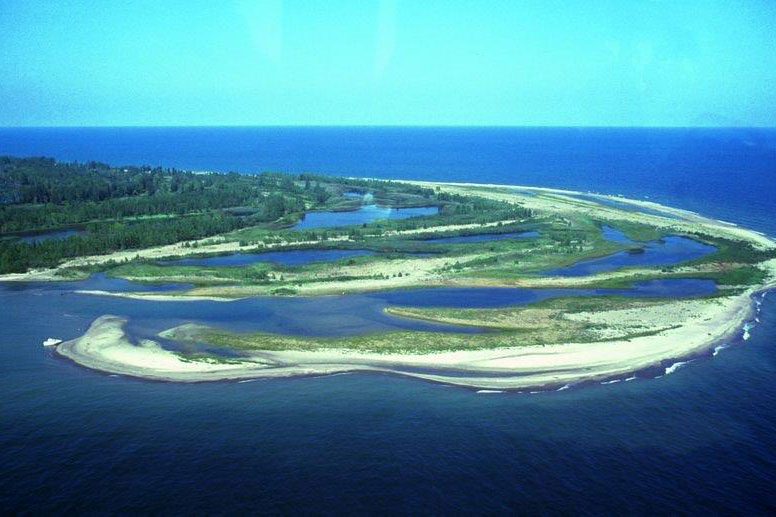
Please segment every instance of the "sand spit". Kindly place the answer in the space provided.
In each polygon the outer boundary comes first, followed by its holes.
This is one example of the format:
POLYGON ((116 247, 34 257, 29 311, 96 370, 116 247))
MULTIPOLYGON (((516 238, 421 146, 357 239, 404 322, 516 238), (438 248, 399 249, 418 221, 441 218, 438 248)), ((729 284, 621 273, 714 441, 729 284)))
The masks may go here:
MULTIPOLYGON (((486 350, 449 352, 426 354, 390 354, 368 353, 337 349, 326 349, 311 351, 258 351, 238 360, 223 362, 205 358, 188 360, 150 340, 132 344, 123 329, 126 319, 108 315, 98 318, 82 337, 58 345, 57 352, 79 364, 97 370, 155 380, 186 382, 321 375, 358 371, 383 372, 414 377, 436 382, 479 389, 506 390, 551 389, 580 383, 604 381, 668 363, 712 349, 715 345, 737 334, 752 314, 754 289, 739 295, 707 301, 700 316, 696 311, 689 313, 684 325, 654 335, 625 340, 590 343, 569 343, 545 346, 518 346, 486 350)), ((628 319, 634 316, 627 311, 610 311, 610 316, 628 319)))
POLYGON ((570 190, 510 185, 471 183, 438 182, 407 180, 393 180, 430 188, 438 188, 449 192, 475 194, 491 199, 516 203, 539 211, 560 213, 577 212, 585 213, 599 219, 624 220, 647 223, 677 231, 695 232, 700 231, 722 237, 750 242, 762 248, 769 249, 776 247, 776 241, 759 232, 739 227, 734 224, 705 217, 694 212, 662 205, 658 203, 616 196, 596 195, 601 198, 661 212, 680 218, 676 219, 645 213, 629 213, 617 208, 596 204, 590 201, 573 197, 584 193, 570 190), (546 197, 527 195, 520 192, 530 192, 536 194, 552 194, 546 197))
MULTIPOLYGON (((574 315, 594 324, 596 319, 621 322, 623 326, 642 324, 647 329, 663 331, 626 340, 610 337, 608 341, 521 347, 519 335, 514 337, 514 345, 496 349, 433 353, 369 353, 343 349, 324 349, 250 352, 238 360, 207 357, 186 357, 163 348, 155 341, 145 339, 134 344, 124 331, 125 319, 108 315, 98 318, 82 337, 57 345, 56 352, 86 367, 102 371, 156 380, 187 382, 320 375, 357 371, 384 372, 484 390, 517 390, 556 389, 584 382, 605 382, 649 368, 660 367, 703 352, 739 333, 753 312, 753 296, 758 292, 776 286, 776 258, 757 265, 770 273, 769 284, 751 288, 740 294, 703 300, 701 304, 673 314, 649 314, 626 309, 574 315), (675 324, 666 329, 669 318, 675 324)), ((581 202, 565 197, 579 193, 571 191, 506 185, 462 184, 407 181, 453 193, 471 194, 520 204, 541 213, 565 216, 576 213, 588 215, 600 220, 625 220, 647 223, 681 233, 703 233, 751 243, 763 249, 776 248, 776 242, 763 234, 686 211, 647 202, 616 197, 612 199, 675 215, 678 219, 643 213, 636 214, 590 202, 581 202)), ((257 290, 260 285, 195 289, 187 292, 143 293, 112 293, 101 291, 81 291, 86 294, 120 296, 155 301, 211 300, 218 301, 269 293, 257 290)), ((427 271, 423 276, 418 268, 412 268, 412 277, 357 285, 332 282, 325 286, 311 286, 299 294, 330 294, 334 291, 373 290, 402 286, 456 285, 427 271)), ((179 243, 152 249, 75 259, 59 268, 141 257, 154 258, 189 255, 194 250, 179 243)), ((197 253, 245 251, 238 242, 208 238, 209 245, 196 248, 197 253)), ((0 280, 61 280, 56 269, 17 275, 3 275, 0 280)), ((545 287, 590 281, 591 277, 575 279, 540 278, 524 280, 545 287)), ((301 243, 277 243, 265 249, 280 248, 301 243)), ((613 278, 631 271, 606 273, 613 278)), ((410 269, 409 260, 396 266, 410 269)))
POLYGON ((175 302, 186 301, 211 301, 226 302, 235 301, 241 299, 237 297, 225 297, 187 294, 166 294, 151 292, 137 292, 115 291, 93 290, 75 290, 74 293, 97 296, 107 296, 141 300, 150 301, 167 302, 171 301, 175 302))

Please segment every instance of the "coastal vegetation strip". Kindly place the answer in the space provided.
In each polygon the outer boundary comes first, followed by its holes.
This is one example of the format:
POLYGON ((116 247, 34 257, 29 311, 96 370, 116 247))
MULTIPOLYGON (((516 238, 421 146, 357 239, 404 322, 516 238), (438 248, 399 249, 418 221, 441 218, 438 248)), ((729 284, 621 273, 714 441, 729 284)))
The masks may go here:
MULTIPOLYGON (((614 375, 698 351, 734 331, 746 316, 752 294, 776 282, 776 243, 760 233, 653 203, 616 198, 617 203, 599 203, 570 191, 496 185, 458 184, 274 174, 196 174, 168 169, 137 167, 116 168, 97 163, 64 164, 45 159, 1 158, 0 178, 9 189, 0 206, 0 272, 3 279, 72 279, 98 272, 142 283, 186 283, 194 287, 164 292, 88 292, 160 302, 182 300, 230 300, 243 297, 341 294, 422 287, 571 288, 624 289, 652 281, 713 280, 718 288, 692 298, 655 296, 636 299, 602 291, 593 296, 552 299, 526 305, 487 309, 387 306, 388 316, 479 329, 474 333, 399 330, 339 337, 291 336, 262 332, 244 333, 190 323, 162 332, 159 342, 143 338, 133 345, 123 329, 124 319, 109 316, 95 322, 83 338, 59 345, 59 353, 92 368, 155 378, 194 380, 371 369, 394 371, 393 364, 417 367, 443 366, 464 371, 516 373, 498 380, 478 381, 478 386, 517 387, 614 375), (367 254, 294 264, 269 260, 239 265, 169 264, 160 259, 291 250, 361 250, 367 254), (359 211, 366 202, 388 208, 435 207, 432 214, 404 219, 366 220, 358 224, 305 229, 291 227, 310 212, 359 211), (680 238, 696 241, 698 254, 648 261, 639 260, 669 242, 680 245, 680 238), (74 226, 83 229, 58 240, 21 239, 25 233, 74 226), (563 270, 593 260, 597 269, 566 277, 563 270), (167 338, 188 346, 187 351, 166 350, 160 343, 167 338), (623 204, 643 207, 645 211, 625 210, 623 204)), ((446 376, 414 372, 418 376, 440 381, 446 376)))
MULTIPOLYGON (((569 384, 617 378, 647 368, 661 367, 668 361, 702 351, 717 342, 732 337, 751 314, 750 291, 714 300, 654 301, 621 307, 609 300, 604 311, 596 300, 557 301, 555 306, 531 307, 524 310, 571 309, 564 317, 602 332, 604 326, 615 332, 610 339, 581 343, 568 342, 540 345, 520 344, 520 333, 490 333, 460 336, 485 340, 478 343, 501 342, 501 346, 475 348, 467 341, 464 348, 450 350, 440 346, 436 340, 413 342, 413 337, 438 337, 433 333, 407 334, 397 347, 394 333, 370 336, 335 338, 305 338, 254 333, 238 333, 192 324, 183 325, 161 333, 159 337, 195 345, 203 342, 230 351, 230 356, 213 353, 170 351, 151 339, 132 344, 124 331, 125 319, 113 316, 99 317, 82 337, 58 345, 56 352, 85 366, 103 371, 151 379, 190 382, 230 379, 320 375, 350 371, 379 371, 411 376, 433 381, 481 389, 554 389, 569 384), (634 332, 645 325, 649 330, 634 332), (625 331, 630 337, 620 338, 625 331), (562 307, 571 302, 574 307, 562 307)), ((537 314, 526 320, 530 326, 539 327, 548 314, 537 314)), ((445 339, 455 335, 443 334, 445 339)))

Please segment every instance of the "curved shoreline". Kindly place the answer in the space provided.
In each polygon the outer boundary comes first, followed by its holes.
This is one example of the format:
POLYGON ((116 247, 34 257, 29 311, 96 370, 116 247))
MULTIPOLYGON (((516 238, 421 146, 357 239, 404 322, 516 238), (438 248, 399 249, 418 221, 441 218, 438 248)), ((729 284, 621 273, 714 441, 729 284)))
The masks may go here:
POLYGON ((612 341, 597 343, 532 346, 416 355, 360 353, 340 350, 259 352, 227 364, 185 359, 147 340, 137 345, 132 345, 122 329, 127 320, 114 316, 104 316, 97 319, 83 336, 56 346, 56 353, 82 366, 99 371, 157 381, 180 382, 202 382, 320 376, 342 373, 369 372, 385 373, 473 389, 520 391, 550 391, 569 386, 620 380, 629 375, 702 355, 734 337, 752 317, 756 305, 755 296, 776 287, 769 285, 736 296, 711 324, 685 327, 676 332, 634 339, 629 342, 612 341), (712 330, 705 336, 698 340, 698 329, 712 330), (438 371, 424 374, 423 369, 438 371))
MULTIPOLYGON (((511 335, 513 345, 498 348, 429 353, 385 353, 363 352, 352 349, 324 349, 271 351, 256 349, 238 360, 184 358, 147 339, 134 346, 123 331, 124 319, 114 316, 104 316, 97 319, 82 337, 57 345, 56 353, 92 369, 153 380, 187 382, 292 377, 362 371, 383 372, 447 384, 487 390, 545 390, 583 383, 604 382, 704 353, 734 336, 751 317, 757 294, 776 287, 776 258, 761 262, 770 278, 764 283, 740 293, 689 306, 694 312, 675 315, 673 320, 658 311, 657 318, 677 325, 655 325, 653 313, 652 334, 637 337, 546 345, 520 345, 519 336, 511 335)), ((495 190, 468 193, 519 202, 550 212, 594 214, 600 218, 643 221, 664 227, 678 227, 688 231, 703 231, 752 244, 763 249, 774 249, 776 242, 761 233, 686 211, 648 202, 613 196, 603 196, 621 202, 644 206, 680 216, 680 221, 649 214, 628 214, 619 209, 593 204, 581 206, 563 197, 581 192, 523 186, 406 181, 415 184, 446 188, 453 193, 467 188, 518 190, 554 194, 538 200, 525 195, 517 197, 495 190)), ((176 294, 90 292, 160 301, 187 299, 176 294)), ((231 298, 205 295, 189 298, 225 301, 231 298)))

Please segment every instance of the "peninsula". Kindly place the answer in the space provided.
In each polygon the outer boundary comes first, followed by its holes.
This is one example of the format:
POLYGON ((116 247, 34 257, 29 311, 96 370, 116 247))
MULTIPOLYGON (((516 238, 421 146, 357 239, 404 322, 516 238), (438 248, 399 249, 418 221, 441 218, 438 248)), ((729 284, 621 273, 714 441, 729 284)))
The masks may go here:
POLYGON ((376 332, 321 335, 251 331, 209 325, 195 318, 151 336, 133 337, 125 314, 107 314, 96 319, 83 336, 56 345, 56 353, 91 369, 149 379, 186 382, 327 374, 356 371, 385 372, 487 390, 556 389, 579 383, 610 382, 644 371, 658 375, 677 360, 707 352, 740 334, 756 307, 757 297, 776 283, 776 241, 753 230, 651 202, 563 190, 516 186, 344 178, 318 175, 197 173, 149 167, 115 167, 7 157, 0 159, 0 181, 6 188, 0 214, 0 281, 80 281, 98 272, 132 287, 119 289, 72 288, 77 295, 122 297, 137 303, 231 303, 253 297, 345 297, 368 293, 391 293, 381 310, 385 317, 404 324, 376 332))

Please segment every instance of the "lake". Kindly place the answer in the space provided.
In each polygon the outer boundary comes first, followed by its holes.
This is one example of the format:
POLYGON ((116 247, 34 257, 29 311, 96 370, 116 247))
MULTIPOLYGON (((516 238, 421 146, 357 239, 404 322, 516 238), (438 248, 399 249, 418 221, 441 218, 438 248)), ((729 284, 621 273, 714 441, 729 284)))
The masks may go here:
POLYGON ((38 243, 50 240, 62 240, 74 236, 87 234, 86 230, 69 229, 60 230, 47 232, 41 232, 26 234, 19 236, 20 241, 28 243, 38 243))
POLYGON ((413 217, 435 215, 439 212, 437 207, 392 208, 375 205, 363 205, 358 210, 335 212, 328 211, 316 212, 309 212, 292 228, 300 230, 328 228, 368 223, 380 220, 404 219, 413 217))
POLYGON ((584 276, 628 267, 649 266, 670 266, 697 259, 716 251, 715 247, 685 237, 675 236, 667 236, 661 239, 644 243, 638 243, 630 240, 626 235, 611 227, 603 226, 602 232, 605 239, 620 243, 633 245, 636 252, 628 250, 598 258, 581 261, 564 267, 544 271, 543 274, 557 276, 584 276))

